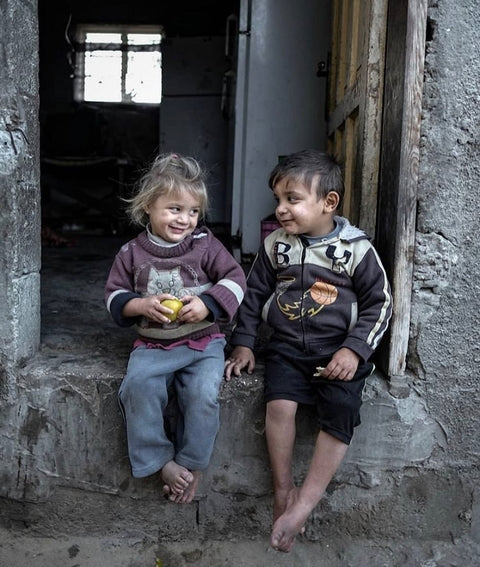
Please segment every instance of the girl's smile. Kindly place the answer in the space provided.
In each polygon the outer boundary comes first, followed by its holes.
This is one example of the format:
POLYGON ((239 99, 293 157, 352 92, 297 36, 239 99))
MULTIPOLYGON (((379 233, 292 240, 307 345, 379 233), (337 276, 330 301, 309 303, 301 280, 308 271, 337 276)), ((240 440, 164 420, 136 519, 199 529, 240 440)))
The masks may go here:
POLYGON ((197 226, 201 207, 198 198, 186 192, 179 192, 171 195, 166 195, 158 197, 151 205, 146 208, 146 211, 149 216, 151 230, 153 234, 169 242, 174 243, 180 242, 190 234, 197 226))

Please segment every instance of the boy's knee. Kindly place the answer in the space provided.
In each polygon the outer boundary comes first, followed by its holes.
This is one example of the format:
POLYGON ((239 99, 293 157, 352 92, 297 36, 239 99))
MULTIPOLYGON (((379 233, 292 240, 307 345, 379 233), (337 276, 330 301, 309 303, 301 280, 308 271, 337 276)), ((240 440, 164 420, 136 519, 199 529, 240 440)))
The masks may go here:
POLYGON ((291 417, 294 417, 297 409, 297 402, 289 400, 280 399, 276 399, 267 402, 266 407, 266 414, 267 418, 274 419, 283 419, 291 417))

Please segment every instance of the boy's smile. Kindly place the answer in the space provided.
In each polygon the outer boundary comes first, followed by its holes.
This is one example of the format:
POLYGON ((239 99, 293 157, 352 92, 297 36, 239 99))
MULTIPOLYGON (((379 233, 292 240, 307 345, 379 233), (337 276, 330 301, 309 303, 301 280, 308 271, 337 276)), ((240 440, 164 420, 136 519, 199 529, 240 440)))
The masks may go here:
POLYGON ((338 192, 330 191, 325 198, 318 199, 315 189, 309 189, 303 182, 290 178, 282 178, 275 186, 273 191, 277 204, 275 213, 278 221, 288 234, 302 234, 313 237, 326 235, 334 229, 334 223, 333 219, 339 200, 338 192))
POLYGON ((198 199, 188 193, 184 192, 171 195, 160 196, 145 210, 149 216, 151 230, 153 234, 162 238, 168 242, 175 243, 180 242, 187 236, 193 232, 197 225, 201 207, 198 199))

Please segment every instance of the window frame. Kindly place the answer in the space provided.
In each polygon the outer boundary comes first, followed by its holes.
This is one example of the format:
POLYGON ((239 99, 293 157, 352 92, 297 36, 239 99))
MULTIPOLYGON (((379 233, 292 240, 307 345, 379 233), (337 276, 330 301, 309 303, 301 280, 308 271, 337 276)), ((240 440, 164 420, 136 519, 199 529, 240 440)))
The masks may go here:
MULTIPOLYGON (((159 105, 162 98, 162 90, 160 90, 160 100, 149 102, 135 102, 126 90, 126 79, 129 54, 135 52, 157 52, 161 55, 161 45, 164 35, 164 29, 160 25, 98 24, 90 24, 80 23, 76 25, 74 48, 75 59, 74 63, 75 67, 73 87, 73 96, 76 103, 92 103, 120 105, 159 105), (121 72, 121 100, 117 101, 103 100, 85 100, 85 52, 94 50, 121 51, 122 55, 121 72), (121 35, 121 43, 98 43, 86 42, 87 33, 113 33, 121 35), (146 34, 151 35, 158 34, 161 42, 142 45, 134 44, 128 44, 127 38, 128 34, 146 34)), ((160 72, 162 67, 160 62, 160 72)))

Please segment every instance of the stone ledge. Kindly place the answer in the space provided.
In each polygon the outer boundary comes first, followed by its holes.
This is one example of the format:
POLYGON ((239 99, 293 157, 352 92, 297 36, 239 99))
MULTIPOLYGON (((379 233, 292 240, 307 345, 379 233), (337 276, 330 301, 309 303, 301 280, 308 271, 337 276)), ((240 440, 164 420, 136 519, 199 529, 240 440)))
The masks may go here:
MULTIPOLYGON (((154 531, 170 541, 188 539, 194 533, 199 537, 248 537, 268 534, 271 515, 271 479, 264 435, 264 415, 262 367, 259 363, 255 372, 223 384, 221 392, 221 425, 210 467, 205 473, 193 505, 179 506, 162 499, 158 475, 143 479, 133 479, 130 474, 123 423, 117 402, 117 394, 126 360, 100 356, 80 360, 77 354, 55 354, 43 352, 22 369, 18 379, 18 400, 6 408, 2 417, 2 459, 0 470, 5 519, 16 517, 13 503, 18 500, 23 519, 44 533, 52 529, 69 532, 78 528, 81 516, 81 529, 88 533, 106 529, 113 532, 128 531, 133 526, 147 533, 154 531), (160 525, 151 518, 165 518, 160 525)), ((321 534, 334 535, 344 530, 353 535, 397 528, 399 523, 391 517, 391 510, 397 506, 408 508, 409 489, 414 496, 432 481, 427 472, 410 481, 405 475, 430 459, 435 450, 445 442, 441 428, 428 415, 420 398, 414 392, 406 399, 393 398, 381 376, 373 375, 368 381, 360 426, 344 462, 318 508, 307 525, 307 538, 314 540, 321 534)), ((301 407, 297 419, 298 431, 295 461, 295 479, 301 483, 308 466, 316 434, 314 411, 301 407)), ((460 534, 465 526, 451 512, 443 511, 454 531, 460 534)), ((465 500, 462 488, 456 485, 453 489, 460 502, 465 500)), ((433 485, 445 487, 439 476, 433 485)), ((408 520, 401 525, 408 536, 408 520)))

